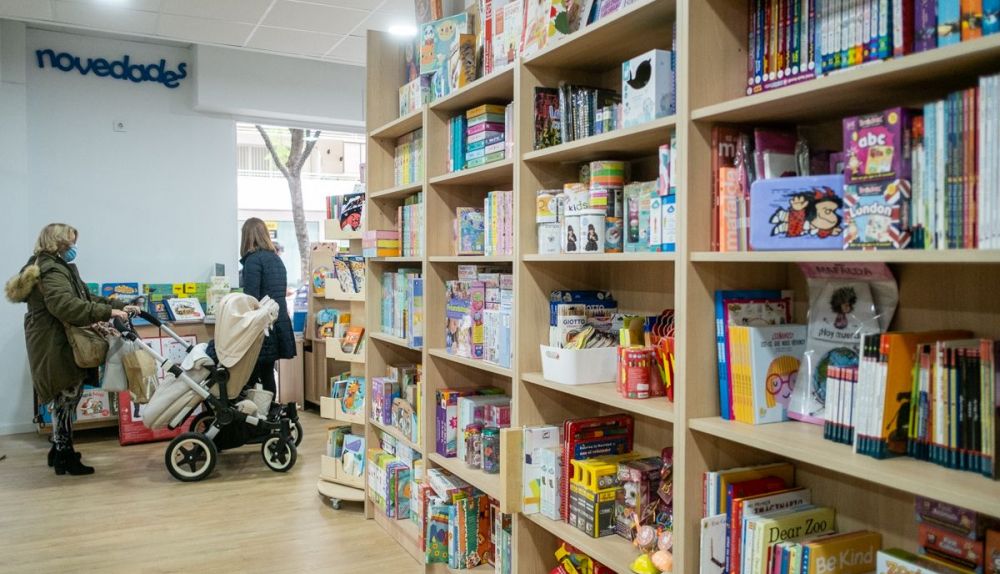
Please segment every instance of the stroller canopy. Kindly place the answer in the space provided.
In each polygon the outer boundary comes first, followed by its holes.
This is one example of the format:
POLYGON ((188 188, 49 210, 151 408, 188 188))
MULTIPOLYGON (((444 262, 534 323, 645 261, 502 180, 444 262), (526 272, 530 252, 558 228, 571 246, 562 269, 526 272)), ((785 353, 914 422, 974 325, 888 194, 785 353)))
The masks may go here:
POLYGON ((215 339, 215 348, 219 364, 231 369, 249 352, 256 354, 259 350, 260 341, 277 319, 279 308, 278 304, 266 296, 260 301, 250 295, 239 293, 231 293, 222 299, 216 314, 215 339))

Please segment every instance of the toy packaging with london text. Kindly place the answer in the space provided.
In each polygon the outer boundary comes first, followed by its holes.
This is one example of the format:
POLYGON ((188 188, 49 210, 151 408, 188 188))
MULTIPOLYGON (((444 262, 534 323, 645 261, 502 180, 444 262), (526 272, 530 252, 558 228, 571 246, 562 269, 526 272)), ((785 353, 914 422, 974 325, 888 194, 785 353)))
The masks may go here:
POLYGON ((903 179, 854 184, 845 186, 844 211, 845 227, 844 248, 854 250, 903 249, 909 245, 911 238, 910 224, 911 192, 910 181, 903 179))

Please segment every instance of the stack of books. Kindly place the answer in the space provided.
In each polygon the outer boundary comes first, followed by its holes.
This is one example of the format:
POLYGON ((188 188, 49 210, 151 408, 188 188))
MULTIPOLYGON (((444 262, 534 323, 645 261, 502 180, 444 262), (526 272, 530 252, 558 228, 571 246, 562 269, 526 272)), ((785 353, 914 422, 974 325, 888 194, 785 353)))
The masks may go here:
POLYGON ((418 183, 423 180, 424 172, 424 162, 422 129, 418 129, 399 138, 396 143, 394 158, 394 183, 398 186, 418 183))
POLYGON ((465 168, 472 168, 502 160, 506 157, 505 134, 505 106, 487 104, 468 110, 465 115, 467 121, 465 153, 465 168))

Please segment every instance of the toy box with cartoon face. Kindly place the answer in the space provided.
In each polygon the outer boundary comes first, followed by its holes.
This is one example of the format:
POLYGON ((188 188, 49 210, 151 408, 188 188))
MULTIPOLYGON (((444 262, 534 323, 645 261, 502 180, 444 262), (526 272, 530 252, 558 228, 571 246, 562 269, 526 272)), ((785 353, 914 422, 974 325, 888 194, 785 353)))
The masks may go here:
POLYGON ((907 110, 902 108, 893 108, 886 111, 845 118, 843 122, 843 134, 844 152, 846 156, 845 175, 846 183, 850 184, 873 181, 881 179, 910 178, 911 164, 910 136, 913 115, 907 110))
POLYGON ((910 222, 911 192, 910 181, 903 179, 846 185, 844 201, 844 249, 857 250, 902 249, 909 245, 911 238, 910 222))
POLYGON ((844 227, 842 214, 844 178, 841 174, 819 176, 778 178, 757 180, 751 185, 750 198, 750 248, 757 251, 842 249, 844 227))

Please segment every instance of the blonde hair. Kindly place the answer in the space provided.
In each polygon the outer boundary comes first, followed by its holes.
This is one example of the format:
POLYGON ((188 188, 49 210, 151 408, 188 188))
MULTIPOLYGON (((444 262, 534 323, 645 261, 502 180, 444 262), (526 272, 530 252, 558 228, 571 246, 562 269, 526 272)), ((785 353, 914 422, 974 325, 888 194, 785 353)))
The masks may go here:
POLYGON ((240 253, 241 258, 252 252, 260 250, 265 250, 275 252, 276 250, 264 221, 258 218, 251 218, 246 220, 242 228, 242 235, 240 253))
POLYGON ((44 253, 54 254, 58 255, 65 251, 76 242, 78 235, 77 229, 69 225, 60 223, 52 223, 45 226, 41 231, 36 242, 34 249, 34 254, 37 255, 44 253))

